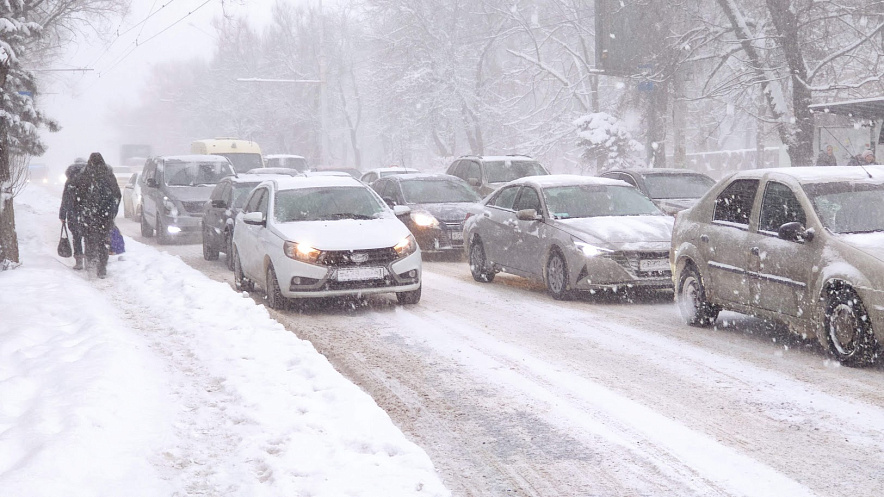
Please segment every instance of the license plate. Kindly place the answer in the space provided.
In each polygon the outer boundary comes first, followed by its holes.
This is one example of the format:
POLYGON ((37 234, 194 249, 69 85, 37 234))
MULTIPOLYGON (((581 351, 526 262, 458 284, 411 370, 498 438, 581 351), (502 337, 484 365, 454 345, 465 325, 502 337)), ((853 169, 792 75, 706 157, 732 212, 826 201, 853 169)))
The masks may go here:
POLYGON ((451 240, 460 241, 464 240, 463 239, 463 233, 459 231, 452 231, 451 230, 450 235, 451 240))
POLYGON ((357 281, 379 279, 383 279, 386 274, 386 269, 382 267, 361 267, 359 268, 342 268, 338 269, 336 277, 337 281, 357 281))
POLYGON ((647 272, 654 272, 669 271, 670 269, 669 261, 666 259, 651 259, 647 260, 639 260, 639 270, 647 272))

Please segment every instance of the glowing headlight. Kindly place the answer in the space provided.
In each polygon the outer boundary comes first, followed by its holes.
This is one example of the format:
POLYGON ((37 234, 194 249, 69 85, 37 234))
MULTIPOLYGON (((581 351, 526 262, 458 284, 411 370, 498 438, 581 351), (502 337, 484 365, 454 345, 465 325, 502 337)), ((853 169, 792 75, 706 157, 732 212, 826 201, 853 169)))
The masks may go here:
POLYGON ((409 235, 394 246, 394 249, 399 257, 404 257, 413 253, 417 250, 417 244, 415 239, 413 235, 409 234, 409 235))
POLYGON ((592 245, 586 243, 575 239, 574 242, 575 247, 583 253, 587 257, 595 257, 601 255, 607 254, 613 252, 613 251, 592 245))
POLYGON ((284 252, 287 257, 300 261, 310 263, 315 263, 321 253, 321 251, 306 244, 286 241, 283 247, 284 252))
POLYGON ((439 222, 435 217, 430 214, 426 212, 412 212, 410 216, 412 220, 417 226, 424 227, 433 227, 438 226, 439 222))

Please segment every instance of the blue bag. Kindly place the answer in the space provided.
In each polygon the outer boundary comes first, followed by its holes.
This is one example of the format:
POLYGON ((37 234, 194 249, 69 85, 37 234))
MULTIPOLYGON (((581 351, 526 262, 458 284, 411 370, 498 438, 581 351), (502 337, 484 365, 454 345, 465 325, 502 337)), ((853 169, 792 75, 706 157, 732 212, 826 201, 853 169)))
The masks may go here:
POLYGON ((115 225, 110 232, 110 236, 109 251, 114 254, 121 254, 125 252, 125 245, 124 240, 118 228, 115 225))

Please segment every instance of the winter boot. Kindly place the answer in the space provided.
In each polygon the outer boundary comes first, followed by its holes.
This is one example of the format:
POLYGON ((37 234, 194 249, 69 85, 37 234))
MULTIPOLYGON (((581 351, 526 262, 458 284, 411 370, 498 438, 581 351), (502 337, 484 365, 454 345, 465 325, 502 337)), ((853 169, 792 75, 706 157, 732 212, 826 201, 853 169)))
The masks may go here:
POLYGON ((73 267, 74 270, 83 270, 84 268, 84 256, 82 255, 75 255, 75 264, 73 267))

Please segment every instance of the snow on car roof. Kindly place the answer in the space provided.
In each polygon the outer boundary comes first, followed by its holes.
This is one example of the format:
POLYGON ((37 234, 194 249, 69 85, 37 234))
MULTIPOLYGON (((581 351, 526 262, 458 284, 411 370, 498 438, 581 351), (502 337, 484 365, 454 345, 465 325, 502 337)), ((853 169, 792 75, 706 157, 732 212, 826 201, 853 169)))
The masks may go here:
POLYGON ((462 181, 461 179, 455 176, 447 174, 441 173, 410 173, 406 174, 394 175, 391 179, 395 178, 395 179, 400 181, 404 180, 417 179, 436 179, 462 181))
POLYGON ((265 154, 264 157, 265 159, 286 158, 300 158, 302 159, 306 157, 302 156, 293 154, 265 154))
POLYGON ((490 161, 497 161, 518 160, 522 161, 527 160, 537 162, 537 160, 529 156, 519 155, 507 155, 503 156, 481 156, 481 160, 490 161))
POLYGON ((277 190, 324 187, 355 187, 368 188, 365 184, 350 176, 342 176, 320 175, 319 176, 301 177, 281 177, 272 179, 276 182, 277 190))
POLYGON ((767 174, 780 175, 793 178, 800 183, 815 183, 841 181, 877 180, 884 181, 884 166, 871 165, 862 167, 855 166, 813 167, 791 167, 773 168, 741 171, 735 174, 734 177, 746 177, 759 178, 767 174))
POLYGON ((689 169, 671 168, 635 168, 633 169, 612 169, 604 172, 624 172, 626 173, 631 172, 643 175, 668 174, 680 174, 701 175, 706 176, 706 174, 702 172, 689 169))
POLYGON ((632 186, 623 181, 609 178, 562 174, 555 174, 553 175, 544 175, 524 177, 511 182, 508 184, 529 184, 543 188, 560 186, 581 185, 587 184, 590 185, 615 185, 619 186, 623 185, 632 186))
POLYGON ((217 155, 195 154, 190 154, 186 155, 180 155, 162 156, 162 159, 166 161, 198 162, 222 162, 229 163, 229 160, 225 157, 217 155))
POLYGON ((414 168, 409 168, 397 166, 391 167, 386 167, 371 169, 365 172, 367 173, 372 172, 402 171, 415 172, 419 172, 419 170, 414 168))

